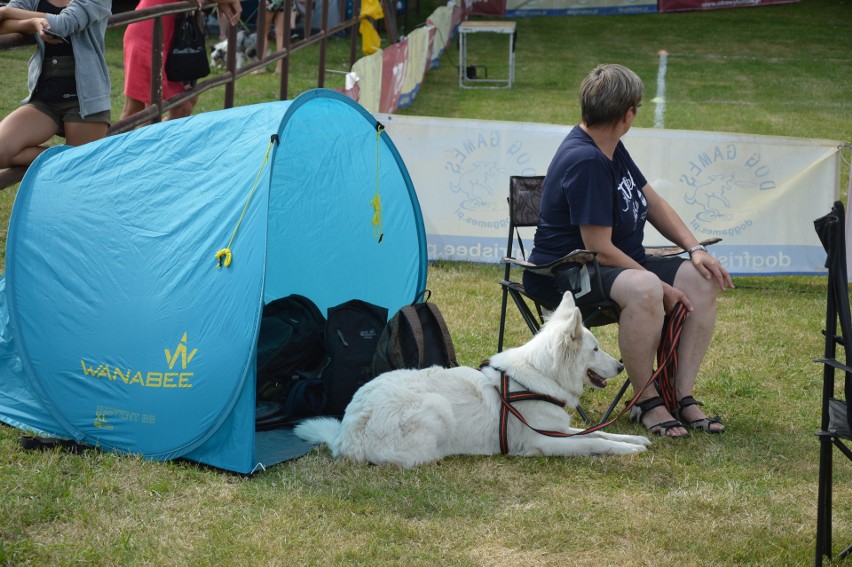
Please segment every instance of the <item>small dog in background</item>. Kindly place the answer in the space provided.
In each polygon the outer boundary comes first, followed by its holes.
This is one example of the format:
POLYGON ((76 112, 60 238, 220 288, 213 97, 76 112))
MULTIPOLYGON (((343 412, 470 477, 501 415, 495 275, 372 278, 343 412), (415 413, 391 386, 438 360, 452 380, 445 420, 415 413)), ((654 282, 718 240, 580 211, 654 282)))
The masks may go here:
MULTIPOLYGON (((240 68, 257 59, 257 38, 256 33, 243 30, 238 30, 236 38, 236 67, 240 68)), ((227 47, 227 39, 214 45, 211 49, 211 61, 214 68, 224 69, 226 67, 227 47)))

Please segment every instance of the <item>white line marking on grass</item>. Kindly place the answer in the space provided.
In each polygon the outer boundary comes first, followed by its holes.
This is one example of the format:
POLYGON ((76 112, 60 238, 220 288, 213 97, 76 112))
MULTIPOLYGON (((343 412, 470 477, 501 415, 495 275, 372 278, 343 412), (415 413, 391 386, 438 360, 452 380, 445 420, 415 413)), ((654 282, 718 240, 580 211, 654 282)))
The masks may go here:
POLYGON ((655 115, 654 128, 664 128, 665 98, 665 77, 667 65, 667 59, 668 53, 664 50, 658 51, 659 59, 660 57, 657 80, 657 94, 652 100, 655 104, 655 115))

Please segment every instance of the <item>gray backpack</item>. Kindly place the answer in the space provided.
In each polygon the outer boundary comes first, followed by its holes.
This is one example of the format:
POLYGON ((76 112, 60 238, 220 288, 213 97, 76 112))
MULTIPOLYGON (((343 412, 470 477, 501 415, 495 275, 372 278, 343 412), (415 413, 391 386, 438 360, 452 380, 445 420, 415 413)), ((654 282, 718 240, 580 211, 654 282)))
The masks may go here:
POLYGON ((393 370, 410 368, 421 369, 436 365, 444 367, 456 367, 458 364, 452 339, 440 310, 434 303, 422 302, 402 307, 388 322, 379 340, 372 366, 374 376, 393 370))

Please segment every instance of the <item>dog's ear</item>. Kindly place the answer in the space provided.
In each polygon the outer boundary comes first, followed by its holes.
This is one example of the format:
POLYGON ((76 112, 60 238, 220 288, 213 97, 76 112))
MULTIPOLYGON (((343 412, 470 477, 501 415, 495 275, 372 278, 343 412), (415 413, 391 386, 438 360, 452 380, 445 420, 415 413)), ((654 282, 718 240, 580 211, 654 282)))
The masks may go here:
POLYGON ((562 302, 561 300, 560 308, 571 309, 575 307, 575 302, 573 294, 569 291, 566 291, 563 295, 562 302))
POLYGON ((569 321, 570 335, 572 340, 578 340, 582 337, 584 329, 583 318, 580 309, 576 307, 572 309, 569 321))

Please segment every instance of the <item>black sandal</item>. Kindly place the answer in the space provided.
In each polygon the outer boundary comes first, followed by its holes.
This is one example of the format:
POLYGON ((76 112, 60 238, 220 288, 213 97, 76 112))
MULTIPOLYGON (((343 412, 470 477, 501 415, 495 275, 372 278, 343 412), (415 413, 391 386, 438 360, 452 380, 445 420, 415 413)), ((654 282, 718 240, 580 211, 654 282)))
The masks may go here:
POLYGON ((675 412, 676 417, 684 422, 688 428, 693 429, 702 430, 710 434, 719 434, 724 432, 725 428, 715 430, 710 428, 712 424, 721 424, 721 418, 718 416, 711 418, 706 417, 692 421, 684 421, 682 415, 682 410, 687 407, 694 405, 703 406, 704 404, 698 401, 692 396, 686 396, 678 401, 678 407, 675 412))
MULTIPOLYGON (((664 405, 663 397, 657 396, 635 405, 631 408, 629 416, 629 421, 645 425, 641 419, 642 414, 647 412, 657 407, 664 405)), ((669 436, 667 431, 678 427, 685 428, 683 424, 676 419, 659 423, 652 426, 645 426, 649 432, 658 436, 676 438, 689 437, 689 432, 685 435, 669 436)))

